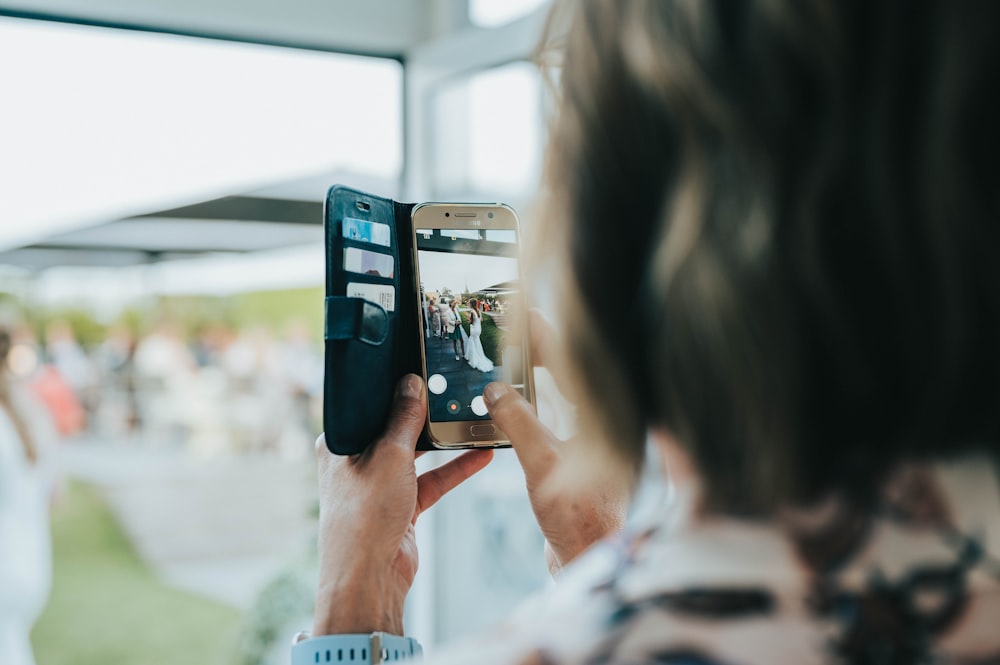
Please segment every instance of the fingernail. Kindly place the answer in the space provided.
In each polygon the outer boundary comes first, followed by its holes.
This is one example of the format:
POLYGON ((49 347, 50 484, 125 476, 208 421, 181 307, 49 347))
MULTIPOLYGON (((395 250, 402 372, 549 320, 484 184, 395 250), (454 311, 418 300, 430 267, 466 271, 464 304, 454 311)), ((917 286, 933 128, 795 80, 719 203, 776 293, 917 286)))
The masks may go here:
POLYGON ((488 404, 492 404, 498 401, 507 393, 508 389, 504 383, 494 382, 487 385, 484 390, 483 395, 484 399, 488 404))
POLYGON ((415 375, 410 374, 403 377, 399 384, 398 389, 399 395, 402 397, 420 398, 422 391, 422 381, 415 375))

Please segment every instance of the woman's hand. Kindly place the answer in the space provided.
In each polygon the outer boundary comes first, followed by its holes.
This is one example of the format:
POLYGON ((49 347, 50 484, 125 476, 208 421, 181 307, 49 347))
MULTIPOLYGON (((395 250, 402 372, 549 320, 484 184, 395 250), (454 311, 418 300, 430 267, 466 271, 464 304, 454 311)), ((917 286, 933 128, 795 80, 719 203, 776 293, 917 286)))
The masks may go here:
POLYGON ((383 436, 363 453, 352 457, 335 456, 327 450, 323 436, 315 443, 319 472, 320 513, 319 532, 320 577, 317 595, 313 635, 382 631, 402 636, 403 604, 419 565, 414 528, 418 516, 463 481, 486 466, 492 457, 492 450, 472 450, 417 478, 415 467, 415 446, 425 420, 426 406, 423 381, 415 375, 406 375, 399 384, 393 410, 383 436))
MULTIPOLYGON (((545 557, 550 571, 555 576, 565 566, 599 540, 612 535, 624 527, 630 489, 624 484, 611 481, 604 487, 572 487, 551 481, 564 458, 564 448, 575 445, 575 440, 561 441, 539 421, 531 404, 512 388, 502 383, 490 383, 484 391, 484 400, 495 423, 510 439, 525 474, 526 484, 533 511, 546 541, 545 557)), ((544 362, 547 346, 555 339, 549 325, 536 309, 531 314, 532 347, 535 360, 544 362)))

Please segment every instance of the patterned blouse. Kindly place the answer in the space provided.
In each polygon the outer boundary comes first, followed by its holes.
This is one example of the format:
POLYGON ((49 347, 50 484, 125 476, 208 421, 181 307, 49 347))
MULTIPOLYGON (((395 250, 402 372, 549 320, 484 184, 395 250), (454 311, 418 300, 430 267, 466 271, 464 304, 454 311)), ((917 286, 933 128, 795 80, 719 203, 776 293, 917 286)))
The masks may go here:
POLYGON ((979 460, 924 468, 902 504, 868 520, 848 551, 821 574, 810 572, 783 530, 769 524, 727 520, 693 520, 681 526, 634 528, 617 540, 598 545, 567 569, 550 592, 529 601, 505 622, 485 634, 429 657, 434 664, 590 665, 600 663, 627 665, 843 665, 982 665, 1000 662, 1000 562, 993 554, 1000 552, 1000 492, 992 464, 979 460))

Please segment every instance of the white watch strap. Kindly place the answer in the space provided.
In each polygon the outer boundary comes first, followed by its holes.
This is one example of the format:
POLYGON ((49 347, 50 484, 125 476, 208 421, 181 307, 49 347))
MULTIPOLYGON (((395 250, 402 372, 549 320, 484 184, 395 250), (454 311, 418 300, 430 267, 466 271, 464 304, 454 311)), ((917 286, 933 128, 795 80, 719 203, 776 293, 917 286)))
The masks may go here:
POLYGON ((368 634, 350 634, 321 636, 300 641, 293 644, 291 656, 291 665, 362 665, 379 665, 383 663, 414 660, 422 656, 422 648, 416 639, 378 632, 368 634))

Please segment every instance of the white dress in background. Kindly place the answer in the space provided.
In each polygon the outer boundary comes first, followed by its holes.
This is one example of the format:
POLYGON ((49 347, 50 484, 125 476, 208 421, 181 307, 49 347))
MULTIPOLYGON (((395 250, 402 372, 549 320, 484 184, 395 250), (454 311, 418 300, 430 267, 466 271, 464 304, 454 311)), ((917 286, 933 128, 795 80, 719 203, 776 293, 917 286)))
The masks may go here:
POLYGON ((52 565, 49 508, 52 483, 51 474, 44 463, 41 444, 39 462, 33 465, 26 458, 22 442, 6 411, 0 407, 0 665, 32 665, 34 661, 30 641, 30 632, 46 603, 52 580, 52 565))
POLYGON ((482 315, 476 316, 470 314, 470 332, 469 339, 466 344, 466 350, 465 357, 471 367, 482 372, 491 372, 494 368, 494 364, 486 355, 483 348, 481 340, 482 324, 482 315))

